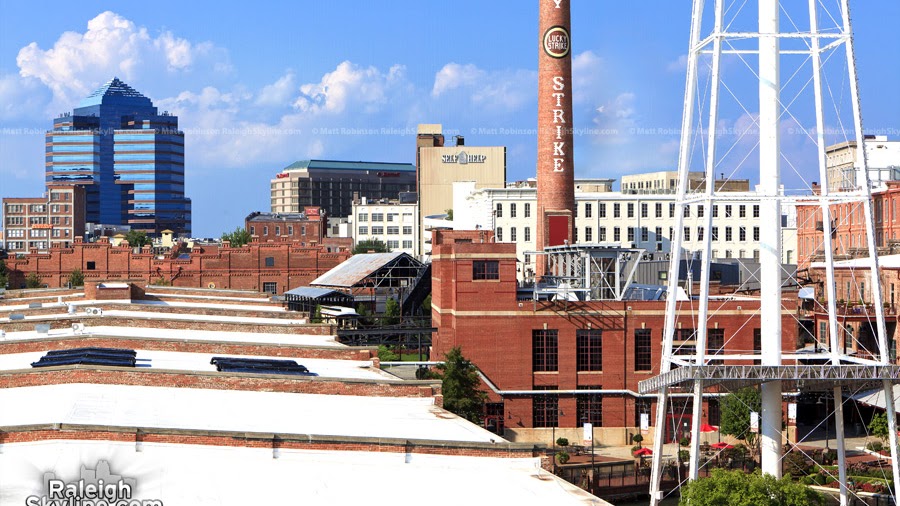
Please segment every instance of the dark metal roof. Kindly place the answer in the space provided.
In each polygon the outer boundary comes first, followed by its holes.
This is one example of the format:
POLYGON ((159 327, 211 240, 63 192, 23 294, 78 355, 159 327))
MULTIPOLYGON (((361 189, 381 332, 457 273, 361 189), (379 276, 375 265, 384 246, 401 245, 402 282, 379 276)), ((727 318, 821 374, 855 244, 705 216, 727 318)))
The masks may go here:
POLYGON ((375 162, 326 160, 311 159, 294 162, 283 170, 302 169, 313 170, 317 169, 338 170, 369 170, 399 172, 415 172, 415 165, 408 163, 397 163, 375 162))
POLYGON ((350 296, 342 292, 331 289, 306 286, 295 288, 284 293, 284 295, 290 295, 300 297, 317 298, 334 295, 344 296, 348 298, 352 298, 350 296))
POLYGON ((416 262, 411 256, 402 252, 356 254, 310 283, 310 285, 349 288, 355 286, 374 273, 394 261, 405 256, 416 262))

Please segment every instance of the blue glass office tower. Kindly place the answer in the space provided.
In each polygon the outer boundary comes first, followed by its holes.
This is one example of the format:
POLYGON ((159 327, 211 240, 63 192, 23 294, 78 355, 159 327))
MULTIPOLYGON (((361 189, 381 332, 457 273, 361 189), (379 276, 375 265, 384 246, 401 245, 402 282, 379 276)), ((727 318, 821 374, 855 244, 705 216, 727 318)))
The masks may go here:
POLYGON ((184 135, 178 128, 178 117, 166 113, 160 114, 149 99, 115 77, 81 101, 71 114, 65 114, 54 120, 53 130, 46 133, 46 182, 48 186, 55 184, 79 184, 86 187, 86 222, 123 225, 155 235, 167 229, 178 235, 191 235, 191 202, 184 195, 184 135))

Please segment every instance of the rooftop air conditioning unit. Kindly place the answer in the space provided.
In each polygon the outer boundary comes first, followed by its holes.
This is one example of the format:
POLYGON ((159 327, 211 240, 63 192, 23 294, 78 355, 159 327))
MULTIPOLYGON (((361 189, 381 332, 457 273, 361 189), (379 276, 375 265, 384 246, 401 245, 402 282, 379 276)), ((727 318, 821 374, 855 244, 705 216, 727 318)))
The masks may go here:
POLYGON ((86 313, 89 315, 96 316, 101 316, 102 314, 102 309, 97 307, 90 307, 86 309, 86 313))

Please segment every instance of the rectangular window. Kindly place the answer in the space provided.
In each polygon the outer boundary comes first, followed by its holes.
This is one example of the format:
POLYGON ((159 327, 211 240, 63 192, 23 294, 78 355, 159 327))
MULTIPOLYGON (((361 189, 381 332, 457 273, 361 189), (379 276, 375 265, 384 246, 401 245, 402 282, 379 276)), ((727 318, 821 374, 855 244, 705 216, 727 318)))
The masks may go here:
POLYGON ((495 232, 495 236, 496 242, 502 242, 503 240, 503 231, 502 227, 497 227, 496 231, 495 232))
POLYGON ((746 216, 746 205, 740 205, 738 206, 739 216, 741 218, 745 218, 746 216))
POLYGON ((585 203, 585 217, 587 218, 591 218, 592 216, 592 204, 590 203, 585 203))
POLYGON ((409 240, 403 240, 403 249, 410 249, 413 247, 412 244, 413 241, 409 240))
POLYGON ((675 216, 675 205, 674 203, 670 203, 669 206, 669 218, 674 218, 675 216))
POLYGON ((613 230, 613 242, 621 242, 621 240, 620 227, 614 227, 613 230))
POLYGON ((400 244, 398 240, 388 240, 386 243, 388 249, 392 249, 391 250, 399 248, 399 244, 400 244))
POLYGON ((362 225, 358 227, 358 231, 359 235, 367 235, 368 233, 368 226, 362 226, 362 225))
POLYGON ((530 227, 525 227, 524 230, 524 241, 527 242, 531 241, 531 238, 530 227))
POLYGON ((685 204, 684 206, 683 204, 683 215, 685 218, 689 218, 690 216, 690 206, 685 204))
POLYGON ((649 240, 649 231, 648 227, 641 227, 641 241, 644 242, 648 242, 649 240))
POLYGON ((649 214, 648 213, 648 204, 646 203, 641 203, 641 217, 644 218, 648 218, 649 214))
POLYGON ((755 241, 759 241, 760 239, 760 227, 754 225, 753 230, 753 240, 755 241))
POLYGON ((712 217, 714 218, 718 217, 718 205, 713 205, 712 210, 712 217))
POLYGON ((576 334, 577 358, 577 371, 602 371, 602 329, 577 329, 576 334))
MULTIPOLYGON (((691 240, 690 237, 690 227, 684 227, 683 230, 684 234, 684 238, 683 238, 686 242, 691 240)), ((684 208, 687 209, 687 208, 688 207, 684 208)))
POLYGON ((538 372, 550 372, 558 370, 558 330, 553 329, 549 330, 539 329, 532 331, 532 353, 533 371, 538 372))
POLYGON ((361 222, 367 222, 369 217, 368 213, 360 213, 358 216, 358 221, 361 222))
POLYGON ((294 234, 294 227, 291 225, 289 225, 288 228, 288 234, 289 236, 293 236, 294 234))
POLYGON ((747 240, 746 227, 744 226, 740 226, 739 229, 739 241, 743 242, 747 240))
MULTIPOLYGON (((634 427, 641 427, 641 415, 647 415, 648 419, 650 418, 651 406, 651 400, 646 398, 639 398, 635 400, 635 412, 634 427)), ((651 424, 653 420, 648 420, 651 424)))
POLYGON ((635 371, 648 371, 652 370, 651 354, 652 350, 651 339, 651 330, 647 329, 636 329, 634 334, 635 340, 635 345, 634 349, 635 355, 635 371))
POLYGON ((601 242, 605 242, 606 240, 606 227, 599 227, 598 230, 598 241, 601 242))
POLYGON ((732 227, 728 226, 730 227, 725 227, 725 241, 729 242, 732 241, 732 227))
POLYGON ((399 235, 400 227, 398 226, 387 226, 387 235, 399 235))
POLYGON ((705 214, 705 209, 704 204, 701 204, 697 206, 697 214, 698 218, 703 218, 705 214))
POLYGON ((725 218, 731 218, 732 216, 732 205, 725 205, 725 218))
POLYGON ((663 215, 662 208, 662 203, 656 203, 655 206, 655 217, 658 218, 662 218, 662 213, 663 215))
POLYGON ((264 226, 263 231, 263 235, 267 236, 269 235, 269 231, 268 226, 264 226))
POLYGON ((760 214, 760 206, 758 205, 753 205, 753 211, 752 211, 754 219, 755 218, 759 218, 760 214))
POLYGON ((276 226, 275 229, 275 234, 276 236, 280 236, 281 234, 281 230, 280 226, 276 226))
MULTIPOLYGON (((602 426, 602 400, 603 398, 601 394, 576 394, 576 414, 578 423, 590 423, 594 426, 602 426)), ((600 389, 603 387, 597 386, 585 386, 579 385, 577 389, 588 390, 600 389)))
POLYGON ((634 209, 634 203, 628 203, 627 206, 627 217, 629 218, 633 218, 635 210, 634 209))
POLYGON ((525 203, 524 206, 524 216, 525 218, 529 218, 531 215, 531 208, 530 203, 525 203))
POLYGON ((711 328, 707 330, 707 354, 714 355, 719 355, 723 353, 725 344, 724 339, 724 329, 711 328))
POLYGON ((700 226, 702 227, 698 227, 697 232, 697 241, 703 241, 704 239, 704 227, 700 226))
POLYGON ((266 257, 265 260, 265 266, 268 267, 274 267, 275 263, 274 261, 274 257, 266 257))
POLYGON ((602 218, 606 218, 606 205, 605 203, 601 203, 599 204, 598 205, 599 217, 602 218))
POLYGON ((250 234, 251 236, 256 234, 255 227, 256 226, 251 226, 250 229, 250 234))
POLYGON ((655 227, 655 236, 654 240, 659 241, 661 241, 663 236, 662 227, 655 227))
POLYGON ((510 232, 510 241, 512 242, 516 242, 517 240, 517 231, 516 227, 511 227, 510 232))
POLYGON ((87 262, 86 263, 86 270, 94 270, 96 269, 96 265, 94 261, 89 261, 87 262))
MULTIPOLYGON (((761 351, 761 328, 753 328, 753 350, 755 354, 759 354, 761 351)), ((824 341, 826 339, 824 326, 826 322, 822 322, 823 327, 820 329, 823 335, 820 339, 824 341)))
POLYGON ((714 226, 712 227, 711 228, 711 240, 714 241, 718 241, 718 227, 714 226))
POLYGON ((707 400, 708 414, 707 423, 716 426, 720 425, 720 408, 719 399, 711 398, 707 400))
POLYGON ((510 206, 510 217, 512 218, 516 218, 517 216, 517 206, 515 203, 511 203, 510 206))
POLYGON ((585 242, 589 242, 588 243, 593 241, 592 227, 586 227, 585 230, 585 242))
POLYGON ((387 216, 387 221, 389 222, 393 222, 398 216, 398 214, 396 213, 388 213, 387 216))
POLYGON ((621 216, 621 205, 618 203, 614 203, 613 206, 613 218, 620 218, 621 216))
POLYGON ((277 282, 264 282, 263 285, 263 292, 272 294, 276 294, 277 292, 277 282))
POLYGON ((573 231, 573 244, 577 244, 578 242, 578 228, 575 228, 573 231))
MULTIPOLYGON (((558 406, 558 394, 536 394, 532 396, 533 412, 533 426, 537 428, 548 427, 556 427, 558 424, 558 417, 559 413, 558 406)), ((535 386, 533 390, 557 390, 558 386, 535 386)))
POLYGON ((635 231, 636 227, 627 227, 627 230, 628 242, 634 242, 635 240, 635 231))
POLYGON ((473 280, 499 280, 499 261, 495 260, 477 260, 473 262, 473 280))
POLYGON ((502 203, 498 203, 496 204, 495 217, 497 217, 498 218, 503 216, 502 209, 502 203))
POLYGON ((402 232, 403 230, 403 235, 412 235, 413 231, 413 227, 411 226, 403 226, 402 232))

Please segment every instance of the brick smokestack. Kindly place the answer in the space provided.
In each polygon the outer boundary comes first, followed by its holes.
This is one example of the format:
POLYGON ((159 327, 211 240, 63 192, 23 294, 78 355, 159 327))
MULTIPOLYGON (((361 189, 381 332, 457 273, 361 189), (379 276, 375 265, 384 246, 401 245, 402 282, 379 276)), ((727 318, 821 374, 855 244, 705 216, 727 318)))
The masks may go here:
MULTIPOLYGON (((537 249, 542 251, 545 247, 572 243, 573 237, 575 199, 574 195, 571 55, 570 16, 570 0, 540 0, 539 23, 539 62, 537 184, 537 249)), ((539 257, 536 274, 541 275, 545 272, 546 259, 539 257)))

